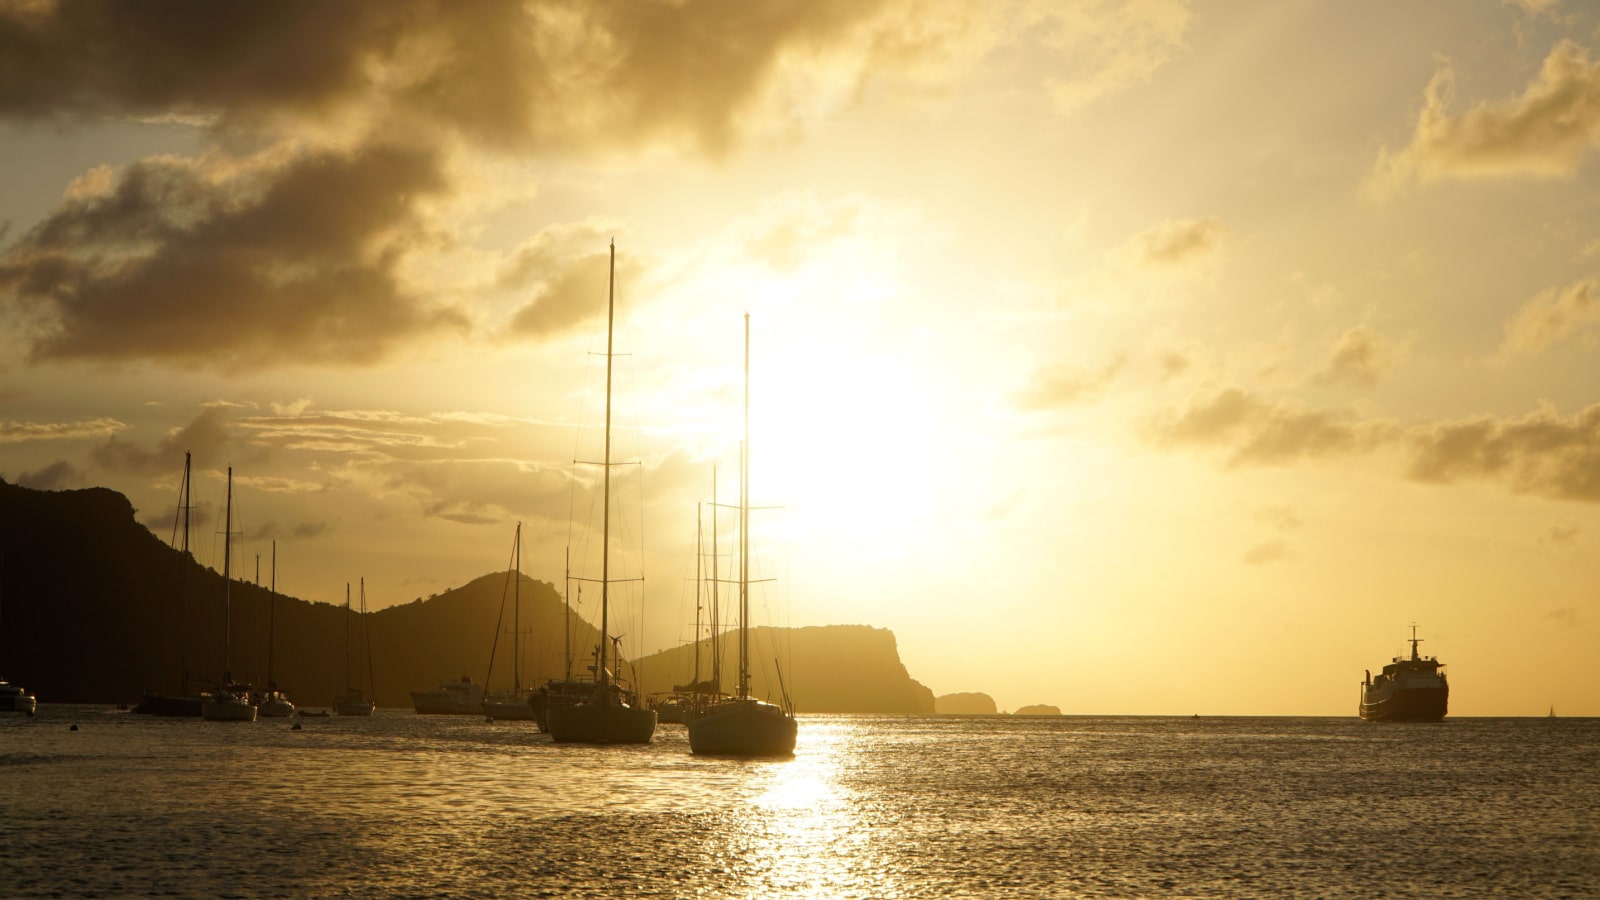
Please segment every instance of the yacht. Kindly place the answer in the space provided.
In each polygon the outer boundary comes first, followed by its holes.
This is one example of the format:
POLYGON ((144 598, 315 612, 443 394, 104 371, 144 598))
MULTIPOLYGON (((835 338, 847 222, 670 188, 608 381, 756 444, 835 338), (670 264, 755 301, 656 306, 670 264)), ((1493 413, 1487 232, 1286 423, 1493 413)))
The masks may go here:
POLYGON ((224 677, 222 682, 201 700, 201 714, 207 720, 230 721, 255 721, 258 710, 251 698, 249 686, 235 681, 227 671, 231 653, 230 619, 231 599, 231 548, 233 534, 231 530, 232 486, 232 466, 227 468, 227 499, 224 538, 224 568, 223 573, 224 591, 222 616, 224 677))
POLYGON ((1449 687, 1443 663, 1432 657, 1422 657, 1418 651, 1418 644, 1423 641, 1415 635, 1417 626, 1413 625, 1410 657, 1395 656, 1375 678, 1368 670, 1362 686, 1359 714, 1364 719, 1378 721, 1433 722, 1442 720, 1447 714, 1449 687))
POLYGON ((483 688, 472 682, 471 677, 463 675, 459 679, 442 681, 434 691, 411 691, 415 711, 419 714, 469 715, 484 715, 483 688))

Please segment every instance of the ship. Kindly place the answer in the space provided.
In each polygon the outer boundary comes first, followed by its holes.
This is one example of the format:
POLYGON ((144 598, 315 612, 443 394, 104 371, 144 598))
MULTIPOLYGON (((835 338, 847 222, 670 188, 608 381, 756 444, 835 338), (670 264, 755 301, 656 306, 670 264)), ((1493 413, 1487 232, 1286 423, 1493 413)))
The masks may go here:
POLYGON ((1409 658, 1397 656, 1374 678, 1369 669, 1363 682, 1359 711, 1361 718, 1374 721, 1440 722, 1447 714, 1449 686, 1443 663, 1435 657, 1422 657, 1417 646, 1423 641, 1416 636, 1417 626, 1413 625, 1409 658))

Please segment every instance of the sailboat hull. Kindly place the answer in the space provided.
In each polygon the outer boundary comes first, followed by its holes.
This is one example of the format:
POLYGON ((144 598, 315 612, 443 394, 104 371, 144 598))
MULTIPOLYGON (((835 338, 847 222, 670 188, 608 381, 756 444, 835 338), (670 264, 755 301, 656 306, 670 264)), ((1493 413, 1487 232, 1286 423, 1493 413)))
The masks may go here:
POLYGON ((550 708, 546 712, 549 733, 554 741, 560 743, 620 744, 650 743, 657 724, 657 714, 652 710, 617 704, 582 703, 574 705, 550 708))
POLYGON ((797 724, 794 718, 775 705, 752 699, 735 699, 711 706, 688 722, 687 729, 692 753, 707 755, 792 757, 797 737, 797 724))
POLYGON ((486 699, 483 704, 483 710, 486 717, 497 720, 536 721, 538 717, 530 698, 518 698, 516 699, 486 699))
POLYGON ((273 698, 262 702, 258 708, 258 716, 265 718, 283 718, 292 716, 296 709, 292 702, 282 698, 273 698))
POLYGON ((217 721, 235 721, 254 722, 257 716, 257 707, 244 698, 225 694, 213 695, 202 702, 202 714, 205 719, 217 721))

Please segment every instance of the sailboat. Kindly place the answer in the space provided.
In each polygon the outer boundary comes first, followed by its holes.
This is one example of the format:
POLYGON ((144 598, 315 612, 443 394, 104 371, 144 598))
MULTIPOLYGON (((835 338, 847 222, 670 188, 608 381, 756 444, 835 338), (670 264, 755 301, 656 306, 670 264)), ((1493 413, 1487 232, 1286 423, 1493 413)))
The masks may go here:
POLYGON ((224 721, 255 721, 258 707, 251 701, 249 686, 233 681, 229 665, 231 654, 230 618, 231 602, 231 544, 232 468, 227 468, 227 499, 224 536, 223 657, 223 678, 221 683, 203 699, 201 709, 204 719, 224 721))
MULTIPOLYGON (((346 691, 334 699, 334 711, 341 716, 372 716, 376 707, 371 694, 356 687, 351 672, 351 615, 350 588, 347 582, 346 591, 346 691)), ((367 637, 367 657, 369 672, 368 684, 371 685, 371 661, 370 628, 366 627, 366 608, 363 577, 360 582, 361 586, 360 600, 361 614, 367 637)))
POLYGON ((179 693, 146 692, 132 712, 170 717, 201 717, 203 698, 190 692, 187 662, 187 641, 189 629, 189 613, 188 609, 189 581, 192 559, 189 546, 191 454, 186 451, 182 479, 180 483, 178 515, 182 525, 181 531, 182 537, 180 563, 182 573, 180 615, 178 620, 179 652, 179 693))
MULTIPOLYGON (((520 615, 520 584, 522 577, 520 566, 521 540, 521 522, 516 527, 511 575, 513 579, 513 597, 512 660, 513 684, 510 691, 486 697, 483 701, 483 712, 487 718, 497 720, 504 719, 524 721, 532 721, 536 719, 535 709, 531 701, 533 692, 522 684, 522 661, 520 615)), ((491 651, 490 672, 492 676, 494 655, 493 650, 498 644, 498 633, 491 651)), ((489 676, 485 675, 485 686, 489 684, 489 676)))
POLYGON ((279 689, 275 680, 273 667, 275 652, 275 615, 276 595, 275 580, 276 558, 276 543, 274 539, 272 547, 271 582, 269 601, 269 640, 267 689, 260 699, 258 707, 260 716, 279 718, 293 716, 296 707, 289 699, 286 694, 279 689))
POLYGON ((610 244, 610 265, 608 278, 606 406, 602 490, 603 520, 602 537, 601 623, 593 681, 586 696, 576 703, 548 708, 544 713, 553 741, 564 743, 649 743, 657 725, 657 712, 630 703, 630 697, 614 679, 608 667, 608 650, 612 640, 609 630, 610 543, 611 419, 615 277, 615 241, 610 244))
POLYGON ((749 442, 749 317, 745 315, 744 403, 744 440, 741 446, 739 514, 740 518, 738 683, 736 697, 711 704, 687 723, 691 752, 698 754, 744 756, 789 756, 793 754, 797 736, 797 723, 786 697, 783 707, 750 697, 749 656, 749 442))

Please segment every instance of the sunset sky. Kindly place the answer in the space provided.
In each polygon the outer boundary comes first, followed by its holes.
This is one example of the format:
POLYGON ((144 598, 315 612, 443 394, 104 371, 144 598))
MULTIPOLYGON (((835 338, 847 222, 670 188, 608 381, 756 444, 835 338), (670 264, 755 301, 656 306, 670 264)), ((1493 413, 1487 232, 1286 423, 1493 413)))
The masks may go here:
POLYGON ((1412 623, 1450 669, 1454 715, 1600 715, 1600 7, 1568 0, 1254 3, 841 0, 678 2, 111 3, 8 0, 0 20, 0 476, 36 488, 114 487, 157 535, 170 540, 184 450, 195 454, 196 556, 219 569, 224 470, 233 465, 244 576, 277 539, 280 588, 311 601, 343 602, 345 583, 365 576, 371 606, 408 602, 508 566, 515 522, 524 522, 524 571, 560 586, 570 533, 575 574, 598 575, 591 510, 603 406, 607 243, 617 241, 616 457, 618 566, 645 586, 619 590, 625 648, 648 653, 691 635, 697 502, 736 498, 744 313, 751 315, 752 500, 756 505, 760 624, 864 623, 894 630, 908 670, 937 693, 988 691, 1004 709, 1045 702, 1072 713, 1355 715, 1359 679, 1402 649, 1412 623))

